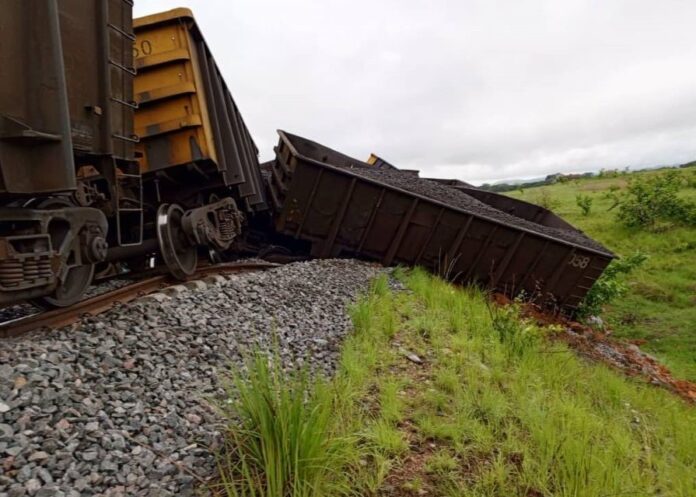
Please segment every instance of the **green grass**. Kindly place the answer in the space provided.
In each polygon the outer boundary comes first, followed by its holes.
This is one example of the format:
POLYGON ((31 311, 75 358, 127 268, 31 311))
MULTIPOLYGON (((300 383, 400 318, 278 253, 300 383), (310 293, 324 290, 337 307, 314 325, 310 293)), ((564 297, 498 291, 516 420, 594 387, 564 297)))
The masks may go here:
MULTIPOLYGON (((511 196, 538 204, 544 195, 554 206, 555 212, 620 255, 629 255, 639 250, 650 256, 643 266, 630 276, 629 293, 606 308, 604 316, 617 337, 648 341, 642 347, 657 356, 672 369, 676 375, 696 382, 696 227, 662 226, 658 232, 624 227, 617 220, 618 208, 608 211, 613 202, 605 196, 611 187, 624 189, 628 178, 635 176, 649 176, 665 173, 662 171, 652 171, 614 177, 586 179, 506 193, 511 196), (591 213, 585 217, 576 203, 576 195, 589 196, 592 200, 591 213)), ((680 191, 680 196, 696 202, 696 168, 683 169, 682 175, 691 178, 691 184, 680 191)))
POLYGON ((513 306, 503 309, 491 308, 487 296, 475 289, 458 289, 418 269, 401 277, 410 291, 393 294, 382 277, 352 311, 355 333, 344 343, 338 373, 328 382, 312 383, 302 375, 284 377, 259 358, 237 382, 241 395, 233 392, 228 435, 230 445, 221 465, 227 495, 259 495, 274 497, 349 495, 384 496, 429 495, 433 496, 570 497, 648 496, 683 497, 696 495, 696 410, 668 392, 622 376, 601 365, 589 363, 546 335, 553 332, 522 321, 513 306), (418 365, 407 359, 405 351, 418 354, 424 362, 418 365))
POLYGON ((249 360, 246 375, 235 371, 230 390, 228 403, 224 408, 230 420, 227 432, 227 447, 220 463, 221 488, 229 496, 277 497, 286 496, 308 497, 316 495, 339 495, 345 493, 350 485, 337 473, 346 463, 351 444, 349 440, 342 437, 333 421, 334 392, 322 381, 310 382, 308 375, 303 371, 286 374, 280 369, 278 357, 269 357, 258 353, 254 358, 249 360))
POLYGON ((435 495, 470 496, 572 496, 649 495, 696 496, 696 433, 691 427, 696 420, 696 411, 670 394, 627 379, 602 366, 590 364, 578 358, 564 346, 543 337, 547 331, 520 320, 513 307, 490 310, 486 297, 475 289, 458 290, 418 270, 407 281, 413 294, 402 301, 398 310, 404 317, 399 344, 413 350, 430 350, 428 362, 417 382, 429 386, 417 389, 402 412, 418 426, 418 433, 412 441, 415 451, 433 441, 437 449, 424 463, 424 472, 435 495), (466 324, 458 330, 450 327, 452 312, 465 312, 466 324))

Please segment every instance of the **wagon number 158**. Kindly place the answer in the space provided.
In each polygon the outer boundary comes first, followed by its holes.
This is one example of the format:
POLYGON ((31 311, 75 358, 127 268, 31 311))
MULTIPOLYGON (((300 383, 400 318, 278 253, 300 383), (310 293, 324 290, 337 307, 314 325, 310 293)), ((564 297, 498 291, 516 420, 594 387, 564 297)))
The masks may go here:
POLYGON ((574 267, 583 269, 587 267, 590 261, 590 257, 585 256, 573 255, 573 256, 569 262, 569 266, 570 265, 574 267))
POLYGON ((151 42, 147 40, 144 40, 139 43, 134 44, 133 48, 133 52, 134 58, 138 58, 142 55, 143 56, 147 56, 152 54, 152 46, 151 42))

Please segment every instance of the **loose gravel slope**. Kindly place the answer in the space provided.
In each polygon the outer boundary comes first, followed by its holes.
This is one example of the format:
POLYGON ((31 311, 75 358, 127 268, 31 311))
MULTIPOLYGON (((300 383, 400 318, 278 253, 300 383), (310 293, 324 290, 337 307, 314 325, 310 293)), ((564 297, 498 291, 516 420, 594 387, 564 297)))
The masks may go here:
POLYGON ((210 478, 215 469, 214 451, 220 440, 219 422, 209 400, 222 398, 220 376, 232 362, 240 363, 243 353, 257 346, 266 349, 276 340, 283 360, 288 366, 309 360, 326 373, 333 370, 342 338, 351 330, 346 308, 382 269, 356 261, 320 260, 289 265, 265 272, 233 276, 202 288, 159 301, 148 298, 61 331, 0 343, 0 496, 182 496, 193 495, 196 486, 210 478))

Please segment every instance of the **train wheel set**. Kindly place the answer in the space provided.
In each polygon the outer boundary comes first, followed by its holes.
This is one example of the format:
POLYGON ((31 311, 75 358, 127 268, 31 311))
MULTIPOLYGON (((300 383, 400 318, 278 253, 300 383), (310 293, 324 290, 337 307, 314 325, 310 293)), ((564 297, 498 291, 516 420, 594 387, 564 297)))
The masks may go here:
POLYGON ((614 256, 611 252, 544 208, 477 189, 463 182, 421 179, 412 171, 400 170, 374 155, 366 163, 301 137, 281 131, 275 160, 262 165, 257 161, 259 152, 192 13, 184 8, 132 20, 132 2, 111 0, 87 2, 49 0, 41 10, 29 12, 30 2, 0 0, 0 66, 17 68, 0 80, 0 306, 30 300, 49 307, 66 307, 80 300, 91 284, 97 266, 107 262, 122 271, 135 270, 146 260, 159 259, 176 279, 185 279, 195 273, 199 259, 208 255, 215 260, 276 251, 314 257, 353 257, 393 265, 420 265, 459 282, 475 282, 514 297, 522 293, 556 311, 572 314, 614 256))

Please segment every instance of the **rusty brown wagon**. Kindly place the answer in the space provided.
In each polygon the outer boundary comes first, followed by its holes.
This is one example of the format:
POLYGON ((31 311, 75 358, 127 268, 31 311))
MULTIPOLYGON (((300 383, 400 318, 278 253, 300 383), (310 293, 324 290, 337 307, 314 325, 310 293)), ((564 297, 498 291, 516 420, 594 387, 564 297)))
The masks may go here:
POLYGON ((377 170, 368 164, 301 137, 281 131, 270 182, 270 197, 277 212, 276 229, 280 233, 311 242, 313 256, 324 257, 349 256, 379 261, 386 266, 401 264, 412 266, 419 265, 460 282, 476 282, 515 297, 521 293, 571 315, 614 256, 611 252, 545 209, 513 200, 506 207, 517 204, 520 214, 528 218, 514 216, 495 207, 497 198, 475 193, 480 199, 448 186, 391 171, 377 170))
POLYGON ((136 105, 133 101, 132 18, 132 2, 123 0, 77 1, 30 1, 0 0, 0 65, 4 68, 0 82, 0 304, 39 297, 45 305, 68 305, 76 301, 91 282, 95 263, 105 260, 108 249, 140 245, 143 237, 143 205, 141 180, 134 152, 133 113, 136 105))

